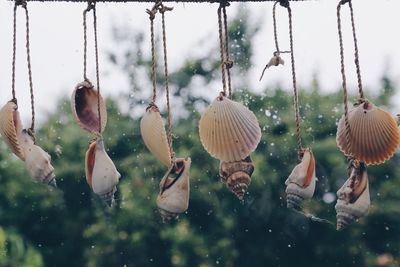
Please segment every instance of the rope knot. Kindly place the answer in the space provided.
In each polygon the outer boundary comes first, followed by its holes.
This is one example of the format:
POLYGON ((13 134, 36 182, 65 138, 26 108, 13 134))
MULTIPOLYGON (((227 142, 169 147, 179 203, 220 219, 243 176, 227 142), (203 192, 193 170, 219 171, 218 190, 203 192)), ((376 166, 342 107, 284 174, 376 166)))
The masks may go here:
POLYGON ((229 7, 230 5, 231 4, 227 1, 225 0, 221 0, 223 1, 220 1, 220 8, 229 7))
POLYGON ((94 10, 95 9, 96 1, 94 0, 88 0, 88 5, 85 11, 88 12, 91 10, 94 10))
POLYGON ((228 59, 224 62, 226 68, 229 69, 233 67, 234 62, 232 60, 228 59))
POLYGON ((27 3, 26 0, 15 0, 15 5, 18 6, 23 6, 21 7, 26 8, 27 3))
POLYGON ((351 1, 352 0, 341 0, 339 4, 342 5, 343 5, 351 1))
POLYGON ((289 0, 279 0, 279 2, 282 7, 289 8, 289 0))
POLYGON ((161 14, 165 13, 167 11, 172 11, 173 9, 173 7, 168 7, 162 4, 161 3, 158 9, 161 14))

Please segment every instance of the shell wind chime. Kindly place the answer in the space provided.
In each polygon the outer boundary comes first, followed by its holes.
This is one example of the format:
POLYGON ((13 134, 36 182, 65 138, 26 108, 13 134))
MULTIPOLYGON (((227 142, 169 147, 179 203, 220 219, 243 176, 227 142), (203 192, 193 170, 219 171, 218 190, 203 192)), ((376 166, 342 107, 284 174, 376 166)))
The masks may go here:
POLYGON ((266 69, 273 65, 278 66, 281 62, 283 65, 283 59, 279 58, 281 53, 290 53, 291 57, 294 99, 293 99, 296 127, 297 152, 300 162, 293 170, 285 182, 286 188, 286 193, 287 207, 300 210, 304 200, 311 199, 314 193, 317 179, 315 172, 315 159, 313 154, 311 148, 303 148, 300 125, 300 120, 299 101, 297 87, 296 83, 295 66, 293 46, 292 19, 292 12, 288 1, 282 2, 278 1, 274 3, 273 10, 273 20, 275 44, 276 50, 273 57, 263 70, 260 80, 261 80, 266 69), (289 28, 290 51, 280 51, 277 37, 276 16, 276 5, 279 3, 288 10, 289 28))
POLYGON ((0 133, 10 150, 20 159, 25 162, 26 168, 29 174, 35 181, 55 187, 56 187, 56 177, 54 173, 54 169, 51 163, 51 156, 36 144, 35 132, 34 128, 35 124, 35 118, 34 99, 31 64, 30 55, 29 30, 29 16, 26 1, 15 1, 13 16, 13 50, 12 73, 12 99, 3 106, 0 111, 0 133), (30 129, 23 129, 18 108, 15 87, 15 73, 16 51, 16 14, 18 6, 20 6, 25 10, 26 22, 26 38, 27 60, 29 83, 30 88, 31 106, 32 120, 30 129))
POLYGON ((241 103, 232 100, 232 95, 230 69, 234 64, 229 58, 229 42, 228 38, 226 6, 230 5, 226 2, 221 2, 218 11, 218 17, 220 49, 223 91, 219 95, 210 105, 201 116, 199 123, 199 133, 201 142, 206 151, 212 156, 220 160, 220 175, 222 180, 226 185, 230 191, 234 193, 241 201, 247 191, 251 180, 251 176, 254 170, 250 155, 256 148, 261 138, 261 130, 257 119, 253 112, 241 103), (228 92, 227 94, 226 75, 228 80, 228 92), (223 14, 223 23, 222 20, 222 12, 223 14))
POLYGON ((345 183, 337 192, 338 199, 335 207, 337 212, 337 229, 340 230, 359 218, 365 216, 368 212, 370 201, 368 178, 366 169, 366 165, 381 164, 392 157, 395 152, 400 141, 400 135, 395 118, 385 111, 377 107, 371 102, 365 98, 362 86, 357 40, 356 36, 353 9, 351 0, 341 0, 337 7, 337 16, 341 63, 342 84, 344 99, 344 114, 339 121, 336 139, 338 147, 348 158, 350 166, 349 169, 349 177, 345 183), (340 12, 342 6, 348 4, 350 11, 354 45, 355 49, 355 60, 358 82, 359 99, 352 110, 348 110, 347 90, 344 61, 344 54, 340 12))
POLYGON ((180 158, 176 159, 172 144, 171 113, 169 91, 166 38, 165 21, 165 12, 174 9, 164 6, 159 0, 152 8, 145 11, 149 14, 151 37, 152 69, 152 83, 153 87, 152 100, 146 109, 140 123, 140 127, 142 138, 146 146, 158 161, 169 168, 160 182, 160 190, 156 201, 159 212, 164 222, 169 221, 187 210, 189 205, 190 185, 190 174, 191 158, 180 158), (161 15, 162 19, 163 51, 164 55, 164 73, 167 109, 167 126, 168 132, 166 132, 163 120, 161 116, 160 111, 156 104, 157 88, 156 89, 155 67, 156 63, 155 58, 154 25, 154 19, 158 11, 161 15))
POLYGON ((83 13, 84 37, 84 81, 78 84, 73 91, 71 99, 71 108, 74 117, 80 127, 90 133, 96 136, 91 142, 85 156, 85 169, 86 181, 96 195, 98 195, 109 207, 113 206, 115 201, 114 196, 118 182, 121 176, 114 164, 106 152, 102 135, 107 122, 107 113, 105 103, 100 93, 98 53, 97 47, 97 22, 95 2, 89 1, 88 6, 83 13), (86 14, 92 10, 93 16, 96 69, 97 91, 87 77, 86 72, 87 42, 86 14))

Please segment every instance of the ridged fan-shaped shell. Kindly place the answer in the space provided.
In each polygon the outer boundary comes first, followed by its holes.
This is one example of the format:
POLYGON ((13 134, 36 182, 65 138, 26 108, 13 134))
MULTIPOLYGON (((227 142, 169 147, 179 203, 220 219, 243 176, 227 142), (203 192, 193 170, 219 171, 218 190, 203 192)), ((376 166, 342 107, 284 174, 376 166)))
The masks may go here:
POLYGON ((22 126, 19 113, 17 109, 17 105, 14 102, 10 101, 0 110, 0 133, 3 137, 6 143, 12 152, 23 161, 25 158, 24 153, 19 140, 22 130, 22 126))
POLYGON ((225 162, 221 161, 219 171, 222 181, 226 184, 227 188, 237 196, 239 200, 243 200, 243 198, 248 189, 248 187, 251 181, 251 176, 254 170, 254 166, 252 163, 250 156, 245 159, 240 161, 234 162, 225 162))
POLYGON ((300 209, 301 205, 304 200, 311 199, 314 193, 317 179, 315 173, 315 160, 312 151, 309 149, 305 149, 303 157, 301 161, 298 165, 297 164, 285 182, 286 188, 287 207, 289 208, 300 209))
POLYGON ((168 221, 176 217, 187 210, 189 204, 190 184, 190 173, 191 159, 189 158, 185 159, 181 158, 182 159, 176 159, 174 163, 170 166, 160 183, 160 190, 159 194, 157 198, 157 205, 161 216, 164 221, 168 221))
POLYGON ((158 108, 152 104, 146 111, 142 118, 140 123, 140 127, 142 138, 146 146, 150 151, 156 158, 158 160, 166 166, 170 166, 171 162, 171 156, 167 139, 167 137, 163 121, 158 108))
POLYGON ((199 129, 200 139, 205 150, 212 156, 222 161, 229 162, 240 161, 250 155, 256 148, 261 138, 261 130, 256 117, 252 111, 240 103, 231 100, 223 96, 218 96, 202 115, 199 124, 199 129))
POLYGON ((101 132, 99 132, 99 124, 100 122, 98 112, 98 93, 90 83, 85 81, 78 84, 73 92, 71 99, 71 104, 72 112, 79 126, 85 130, 89 131, 91 133, 99 133, 101 134, 104 130, 107 123, 107 113, 105 103, 101 95, 100 96, 100 104, 101 126, 101 132))
POLYGON ((368 164, 380 164, 392 157, 395 152, 400 141, 400 135, 396 120, 387 112, 377 107, 370 102, 366 102, 353 109, 349 113, 349 119, 351 143, 352 145, 350 150, 348 151, 346 139, 346 129, 344 116, 339 120, 336 139, 339 149, 346 155, 350 155, 351 152, 355 158, 368 164))

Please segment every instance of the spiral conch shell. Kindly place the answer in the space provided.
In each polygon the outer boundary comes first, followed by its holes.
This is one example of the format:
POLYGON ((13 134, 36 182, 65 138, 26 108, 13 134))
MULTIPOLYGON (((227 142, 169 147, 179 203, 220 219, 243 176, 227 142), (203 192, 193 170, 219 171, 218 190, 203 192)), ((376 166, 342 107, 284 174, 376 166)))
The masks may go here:
POLYGON ((187 210, 189 204, 190 184, 190 169, 191 161, 190 157, 185 159, 181 158, 176 160, 169 168, 160 183, 160 190, 159 194, 157 198, 157 205, 161 216, 164 221, 168 221, 176 217, 187 210), (176 177, 171 177, 176 174, 176 177))
POLYGON ((231 100, 222 94, 216 98, 202 115, 199 124, 199 129, 200 139, 205 150, 212 156, 224 162, 232 162, 244 160, 248 155, 255 150, 261 138, 261 130, 256 117, 249 109, 240 103, 231 100))
POLYGON ((105 104, 103 99, 100 94, 100 103, 101 125, 101 132, 99 132, 99 124, 100 122, 98 114, 98 92, 94 88, 87 80, 78 84, 73 92, 71 100, 71 104, 72 112, 79 126, 85 130, 89 131, 91 133, 96 133, 100 134, 104 131, 107 121, 107 113, 105 104))
POLYGON ((347 146, 345 120, 343 115, 339 122, 336 139, 338 146, 343 153, 349 157, 352 152, 352 156, 361 161, 365 162, 367 165, 372 164, 379 164, 391 158, 395 152, 400 141, 400 135, 396 120, 390 114, 374 105, 370 102, 366 101, 350 111, 348 115, 349 119, 351 144, 350 152, 347 146))
POLYGON ((120 174, 117 170, 114 164, 110 158, 107 154, 105 150, 103 141, 101 137, 98 137, 96 141, 93 141, 90 145, 85 157, 85 170, 87 183, 90 185, 94 193, 98 195, 110 206, 112 206, 114 202, 114 194, 116 191, 116 186, 119 182, 120 174))
POLYGON ((286 187, 287 201, 287 207, 289 208, 300 209, 301 204, 304 200, 312 198, 314 192, 317 179, 315 173, 315 160, 311 149, 305 149, 303 157, 301 161, 298 165, 297 164, 285 182, 286 187))
POLYGON ((0 132, 11 151, 18 157, 22 160, 26 159, 25 158, 24 152, 19 140, 22 132, 22 126, 19 113, 18 111, 17 104, 10 100, 0 111, 0 132))
POLYGON ((166 166, 170 166, 171 162, 171 156, 170 152, 163 120, 160 114, 158 107, 154 105, 152 105, 147 108, 145 113, 140 122, 140 127, 142 138, 145 144, 152 154, 161 162, 166 166))
POLYGON ((243 200, 244 195, 247 191, 249 185, 251 181, 251 176, 254 170, 254 166, 252 163, 250 155, 243 160, 235 162, 225 162, 221 161, 220 164, 219 172, 222 180, 226 185, 230 191, 234 193, 240 200, 243 200))
POLYGON ((54 173, 54 169, 51 163, 51 156, 40 147, 34 144, 34 140, 28 133, 26 130, 23 130, 21 136, 21 145, 24 149, 25 161, 26 168, 31 177, 35 180, 44 184, 47 184, 51 186, 56 187, 56 177, 54 173))
POLYGON ((361 217, 365 216, 368 212, 370 205, 370 199, 368 177, 365 165, 362 163, 358 163, 359 165, 352 166, 349 179, 345 183, 337 192, 338 199, 335 207, 337 214, 337 230, 341 230, 354 221, 361 217))

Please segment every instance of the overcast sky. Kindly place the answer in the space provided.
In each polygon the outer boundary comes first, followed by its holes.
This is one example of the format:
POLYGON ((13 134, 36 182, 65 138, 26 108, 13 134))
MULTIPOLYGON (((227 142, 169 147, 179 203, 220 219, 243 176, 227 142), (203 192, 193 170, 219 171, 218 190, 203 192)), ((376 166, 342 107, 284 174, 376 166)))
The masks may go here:
MULTIPOLYGON (((53 2, 45 3, 33 2, 29 4, 31 30, 31 51, 34 86, 39 120, 45 118, 46 112, 50 111, 60 96, 71 94, 74 87, 82 78, 82 11, 86 7, 86 3, 69 3, 53 2)), ((324 91, 337 90, 340 86, 340 76, 339 55, 336 18, 336 0, 316 0, 291 4, 293 13, 296 66, 299 85, 308 86, 316 73, 324 91)), ((398 12, 400 5, 400 0, 353 0, 360 52, 361 67, 364 87, 369 89, 367 96, 380 88, 380 79, 383 73, 388 72, 396 83, 400 85, 400 36, 396 28, 400 23, 398 12)), ((176 9, 167 15, 169 62, 172 70, 178 67, 187 57, 201 53, 202 49, 198 42, 209 36, 208 45, 218 42, 217 21, 216 14, 217 4, 169 3, 176 9)), ((111 41, 111 26, 128 25, 136 30, 148 33, 148 16, 144 11, 152 4, 136 3, 127 3, 111 4, 99 3, 97 6, 99 39, 101 77, 103 95, 118 95, 129 90, 127 82, 119 73, 104 74, 111 68, 105 57, 105 51, 119 48, 111 46, 116 43, 111 41)), ((271 56, 274 49, 272 26, 272 2, 264 3, 246 3, 245 8, 249 9, 253 22, 259 21, 263 22, 262 31, 255 37, 255 52, 250 79, 252 90, 257 91, 279 83, 291 91, 290 59, 285 55, 287 66, 271 69, 267 72, 262 82, 258 82, 258 78, 265 64, 271 56)), ((4 0, 0 0, 0 106, 11 98, 12 20, 13 2, 4 0)), ((18 15, 17 94, 20 105, 20 111, 26 123, 29 118, 29 100, 25 52, 24 27, 24 14, 20 9, 18 15)), ((356 91, 356 78, 352 55, 353 50, 347 5, 343 10, 343 21, 348 82, 350 90, 356 91)), ((287 11, 278 7, 278 30, 281 41, 281 49, 287 49, 287 11)), ((236 13, 238 5, 234 3, 228 10, 228 19, 236 13)), ((94 78, 94 64, 89 63, 89 76, 94 78)))

